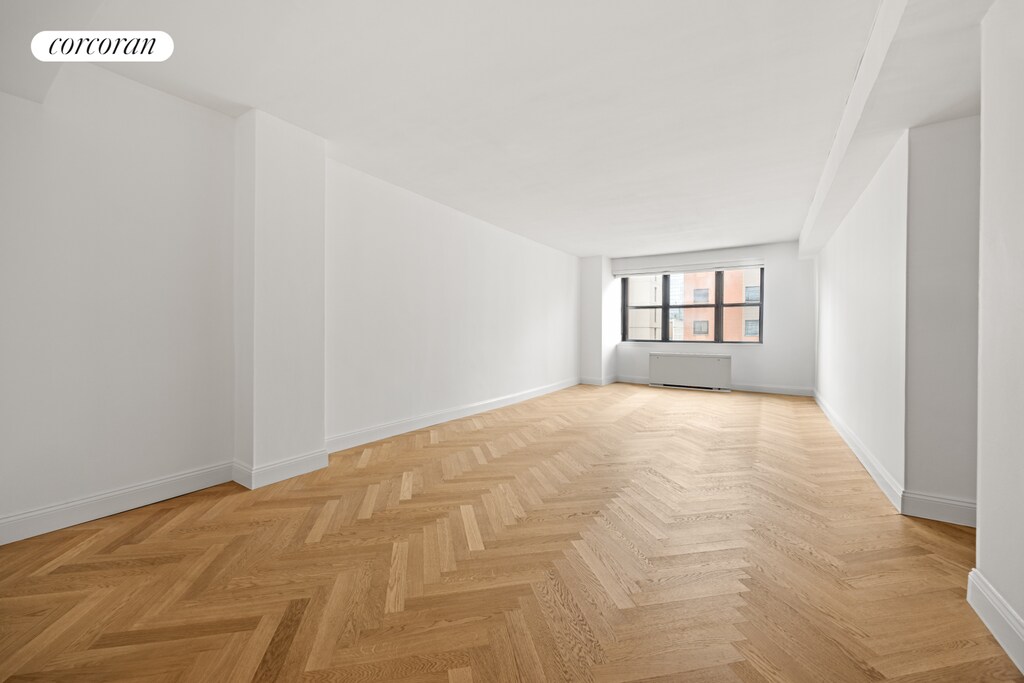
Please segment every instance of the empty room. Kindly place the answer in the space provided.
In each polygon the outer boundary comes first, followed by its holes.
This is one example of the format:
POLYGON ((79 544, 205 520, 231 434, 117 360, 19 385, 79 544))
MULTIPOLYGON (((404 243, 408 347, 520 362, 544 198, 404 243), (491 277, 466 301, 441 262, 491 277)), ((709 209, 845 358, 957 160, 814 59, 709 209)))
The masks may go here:
POLYGON ((247 681, 842 683, 1024 682, 1024 362, 1015 342, 1024 335, 1024 0, 0 0, 0 681, 242 682, 247 681))

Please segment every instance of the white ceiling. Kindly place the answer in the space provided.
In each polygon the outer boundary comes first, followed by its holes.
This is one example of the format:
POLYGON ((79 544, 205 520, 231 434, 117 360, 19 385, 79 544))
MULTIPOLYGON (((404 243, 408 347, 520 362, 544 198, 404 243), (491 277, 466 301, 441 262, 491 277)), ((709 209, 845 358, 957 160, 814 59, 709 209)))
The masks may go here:
POLYGON ((254 106, 328 138, 333 155, 345 163, 510 230, 575 254, 620 256, 710 248, 793 239, 798 236, 872 26, 878 0, 448 0, 283 2, 275 0, 106 0, 94 16, 92 28, 165 30, 175 39, 175 54, 167 63, 108 65, 128 77, 234 115, 254 106))
MULTIPOLYGON (((805 224, 882 0, 304 0, 5 0, 0 7, 0 89, 40 101, 55 73, 51 65, 15 62, 35 30, 63 28, 166 30, 176 40, 174 57, 162 64, 111 64, 106 67, 141 82, 235 116, 253 106, 328 138, 333 158, 505 228, 575 254, 621 256, 686 251, 795 239, 805 224)), ((910 0, 850 143, 812 218, 825 227, 836 224, 872 174, 872 164, 895 129, 977 110, 977 23, 992 0, 910 0)))

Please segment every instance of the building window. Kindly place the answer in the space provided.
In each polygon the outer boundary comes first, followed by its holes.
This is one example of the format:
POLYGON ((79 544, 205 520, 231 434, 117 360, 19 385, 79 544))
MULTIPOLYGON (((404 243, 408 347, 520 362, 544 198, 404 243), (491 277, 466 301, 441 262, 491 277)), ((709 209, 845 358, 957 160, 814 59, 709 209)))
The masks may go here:
POLYGON ((755 267, 679 273, 645 274, 622 278, 622 341, 757 343, 762 342, 763 267, 755 267))

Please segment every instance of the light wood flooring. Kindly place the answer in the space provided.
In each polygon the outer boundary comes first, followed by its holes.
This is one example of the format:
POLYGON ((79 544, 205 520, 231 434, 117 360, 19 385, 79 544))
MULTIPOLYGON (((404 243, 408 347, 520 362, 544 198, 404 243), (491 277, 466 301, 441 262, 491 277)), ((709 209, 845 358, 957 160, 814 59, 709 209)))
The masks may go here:
POLYGON ((622 385, 580 387, 333 455, 329 468, 251 492, 231 483, 0 548, 0 680, 151 681, 699 681, 703 682, 1024 681, 965 601, 966 577, 974 558, 973 530, 899 516, 891 507, 811 399, 744 393, 702 393, 622 385))

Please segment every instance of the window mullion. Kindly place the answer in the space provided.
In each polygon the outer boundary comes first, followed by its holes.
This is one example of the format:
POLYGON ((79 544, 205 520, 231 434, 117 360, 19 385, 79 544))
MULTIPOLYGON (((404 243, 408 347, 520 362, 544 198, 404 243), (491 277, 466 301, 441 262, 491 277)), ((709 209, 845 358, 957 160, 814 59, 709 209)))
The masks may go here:
POLYGON ((621 324, 621 335, 622 341, 628 341, 628 277, 623 277, 621 288, 622 301, 621 324))
POLYGON ((764 267, 762 266, 760 270, 759 290, 758 297, 759 301, 758 338, 758 343, 763 343, 763 326, 764 282, 764 267))
POLYGON ((668 332, 669 326, 668 322, 669 302, 669 279, 670 277, 667 273, 662 275, 662 292, 661 341, 669 341, 668 332))
POLYGON ((724 271, 718 269, 715 273, 715 337, 714 342, 721 343, 724 337, 722 328, 724 317, 724 308, 723 310, 724 294, 723 290, 724 282, 724 271))

